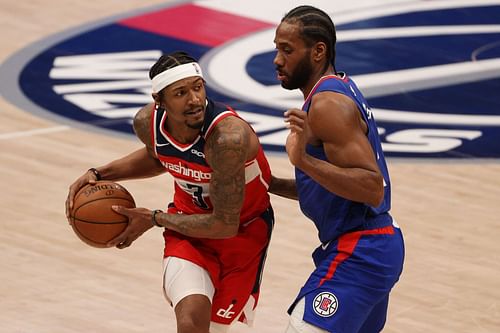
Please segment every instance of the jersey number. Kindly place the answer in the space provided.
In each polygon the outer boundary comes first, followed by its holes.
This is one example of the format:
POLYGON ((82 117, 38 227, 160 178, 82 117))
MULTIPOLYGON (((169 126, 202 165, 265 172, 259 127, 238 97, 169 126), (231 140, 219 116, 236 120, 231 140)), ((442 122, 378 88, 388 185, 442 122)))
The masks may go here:
POLYGON ((187 183, 187 187, 192 196, 193 203, 203 209, 207 209, 209 208, 206 202, 203 197, 203 188, 204 187, 193 184, 187 183))

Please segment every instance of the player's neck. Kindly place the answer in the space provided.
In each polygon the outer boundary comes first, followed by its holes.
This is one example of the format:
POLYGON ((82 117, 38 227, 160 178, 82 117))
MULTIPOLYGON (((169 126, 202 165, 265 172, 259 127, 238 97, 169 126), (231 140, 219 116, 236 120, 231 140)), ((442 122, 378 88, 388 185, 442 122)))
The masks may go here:
POLYGON ((329 65, 327 69, 325 71, 319 70, 317 70, 312 73, 308 82, 304 87, 300 89, 302 91, 304 98, 304 100, 308 97, 310 93, 315 86, 323 77, 331 75, 336 75, 331 65, 329 65))
POLYGON ((174 123, 167 118, 166 125, 166 129, 172 138, 179 143, 184 144, 189 144, 193 142, 197 139, 200 134, 200 129, 194 129, 189 127, 182 123, 174 123))

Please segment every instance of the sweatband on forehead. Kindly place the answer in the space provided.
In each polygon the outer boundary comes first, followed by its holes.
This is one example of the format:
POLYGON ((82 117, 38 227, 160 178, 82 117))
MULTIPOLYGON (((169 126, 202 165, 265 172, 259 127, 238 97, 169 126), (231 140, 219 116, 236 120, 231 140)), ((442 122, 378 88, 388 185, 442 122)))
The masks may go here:
POLYGON ((173 67, 168 69, 153 77, 152 82, 152 89, 154 93, 157 93, 167 86, 175 82, 188 77, 197 76, 203 78, 201 68, 197 62, 191 62, 173 67))

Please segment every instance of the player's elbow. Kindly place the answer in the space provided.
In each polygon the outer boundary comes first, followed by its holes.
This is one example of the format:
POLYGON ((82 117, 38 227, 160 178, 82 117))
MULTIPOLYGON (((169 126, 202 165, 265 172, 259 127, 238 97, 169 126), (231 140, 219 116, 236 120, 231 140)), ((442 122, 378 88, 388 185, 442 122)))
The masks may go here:
POLYGON ((384 194, 383 189, 382 191, 378 191, 373 197, 373 201, 369 203, 372 207, 377 207, 381 205, 383 201, 384 197, 384 194))
POLYGON ((214 238, 219 239, 226 239, 231 238, 236 236, 238 232, 238 228, 225 226, 227 227, 222 228, 216 233, 214 238))
POLYGON ((234 229, 227 230, 223 233, 221 233, 221 237, 220 238, 224 239, 231 238, 236 236, 238 232, 238 229, 236 228, 232 228, 234 229))
POLYGON ((381 205, 384 199, 384 182, 383 177, 380 173, 376 173, 369 182, 370 186, 366 187, 369 188, 369 197, 366 203, 373 207, 377 207, 381 205))
POLYGON ((230 217, 216 218, 216 221, 214 225, 214 231, 211 238, 218 239, 224 239, 231 238, 237 235, 239 228, 239 216, 237 217, 230 217))

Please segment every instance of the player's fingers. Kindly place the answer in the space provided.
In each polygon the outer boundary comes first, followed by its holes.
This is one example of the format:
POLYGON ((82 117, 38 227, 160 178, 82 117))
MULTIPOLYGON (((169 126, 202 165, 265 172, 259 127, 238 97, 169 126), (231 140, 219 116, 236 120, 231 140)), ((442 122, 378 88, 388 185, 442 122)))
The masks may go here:
POLYGON ((106 245, 108 246, 106 247, 118 247, 125 242, 126 242, 127 238, 127 232, 126 234, 127 228, 126 230, 116 237, 108 242, 106 245))
POLYGON ((69 201, 69 196, 68 196, 65 202, 65 211, 66 217, 69 221, 70 216, 69 201))
POLYGON ((66 217, 70 225, 74 224, 73 223, 73 219, 70 212, 69 207, 69 203, 67 199, 66 201, 66 205, 65 203, 66 209, 66 217))
POLYGON ((74 202, 74 198, 75 194, 74 186, 71 186, 69 189, 67 198, 66 202, 67 212, 66 212, 68 217, 69 216, 69 212, 72 210, 74 202))
POLYGON ((291 118, 299 120, 300 119, 305 120, 307 117, 307 113, 303 111, 296 111, 290 112, 288 111, 284 113, 285 120, 286 119, 291 118))
POLYGON ((305 116, 307 113, 301 109, 293 108, 285 111, 284 114, 286 116, 292 115, 305 116))
POLYGON ((304 130, 304 128, 300 126, 298 126, 294 124, 287 124, 286 127, 287 128, 293 133, 297 133, 299 134, 303 132, 304 130))
POLYGON ((126 240, 125 241, 118 244, 115 246, 119 249, 123 249, 130 246, 132 244, 132 240, 128 239, 126 240))
POLYGON ((302 127, 304 127, 306 122, 306 119, 304 118, 294 116, 290 116, 290 117, 285 118, 285 123, 302 127))
POLYGON ((78 180, 69 187, 67 199, 67 215, 69 215, 69 214, 73 208, 74 203, 74 199, 76 195, 76 194, 80 189, 86 185, 86 182, 82 182, 81 178, 78 180))
POLYGON ((113 205, 111 208, 116 212, 120 214, 128 217, 128 209, 122 206, 117 205, 113 205))

